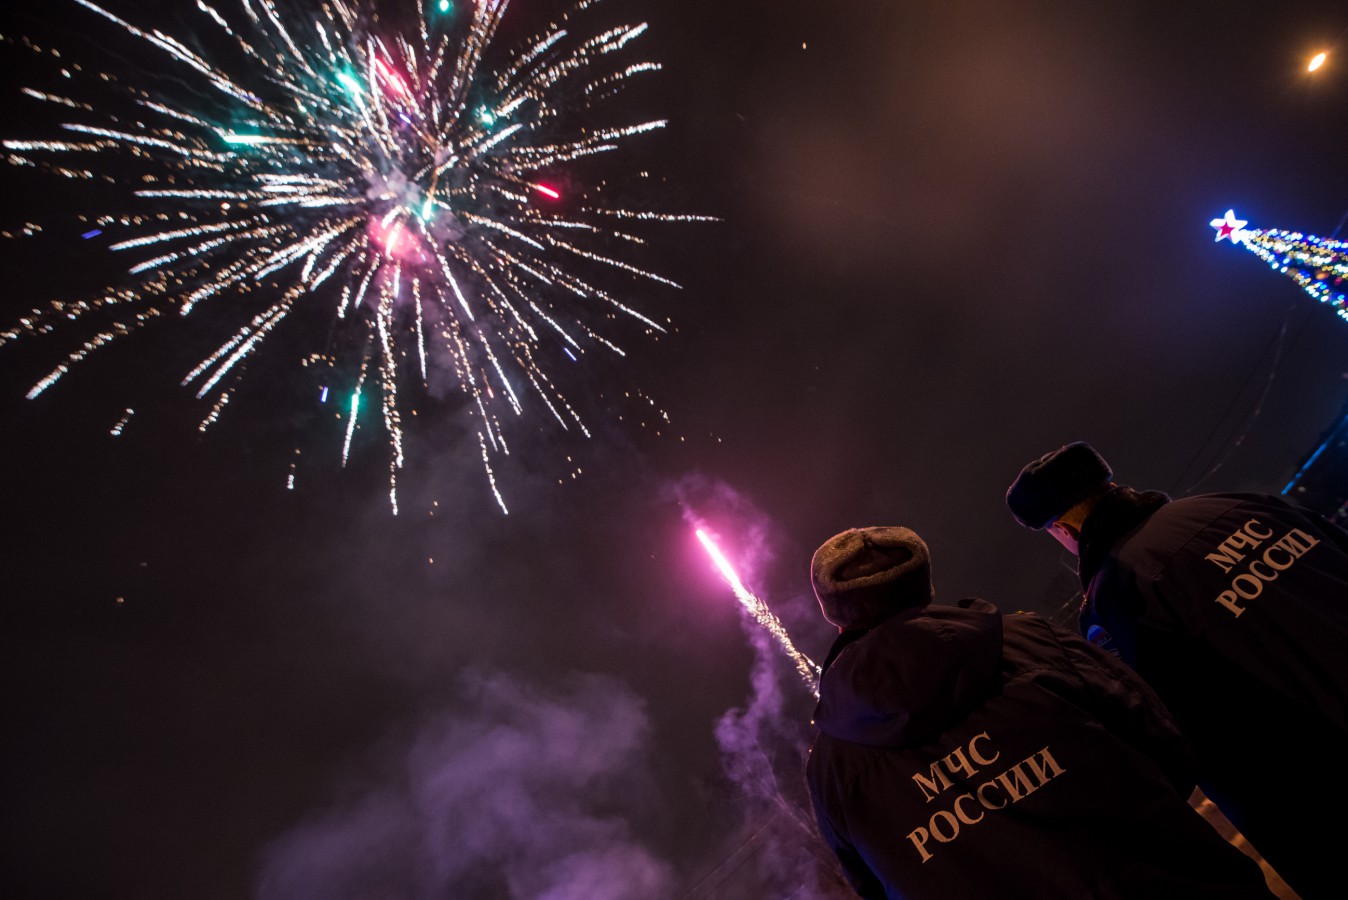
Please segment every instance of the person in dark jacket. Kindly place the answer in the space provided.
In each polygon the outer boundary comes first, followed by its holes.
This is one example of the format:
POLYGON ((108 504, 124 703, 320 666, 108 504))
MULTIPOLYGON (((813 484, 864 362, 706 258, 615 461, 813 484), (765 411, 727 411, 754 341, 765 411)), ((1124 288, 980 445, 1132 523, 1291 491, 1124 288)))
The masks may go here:
POLYGON ((1140 491, 1114 482, 1111 468, 1090 444, 1076 441, 1029 463, 1008 489, 1006 500, 1017 521, 1030 529, 1045 529, 1077 557, 1084 598, 1079 622, 1084 635, 1116 653, 1149 682, 1169 708, 1196 750, 1199 786, 1274 869, 1304 899, 1348 896, 1340 863, 1343 809, 1348 809, 1348 781, 1320 767, 1348 747, 1348 534, 1321 515, 1272 494, 1212 493, 1174 499, 1159 491, 1140 491))
POLYGON ((919 536, 903 526, 848 529, 825 542, 813 556, 811 578, 825 618, 841 630, 824 663, 814 724, 819 729, 805 770, 819 828, 860 897, 947 900, 1196 900, 1200 898, 1272 898, 1258 864, 1223 838, 1187 801, 1194 787, 1189 750, 1168 712, 1145 682, 1111 655, 1032 613, 1003 614, 985 600, 966 599, 953 606, 934 605, 928 548, 919 536))

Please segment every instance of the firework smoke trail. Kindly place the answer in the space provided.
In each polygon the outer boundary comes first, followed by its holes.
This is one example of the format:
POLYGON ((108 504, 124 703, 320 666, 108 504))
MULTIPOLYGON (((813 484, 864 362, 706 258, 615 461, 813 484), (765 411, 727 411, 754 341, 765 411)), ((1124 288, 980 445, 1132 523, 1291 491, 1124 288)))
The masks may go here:
POLYGON ((720 573, 742 605, 775 639, 795 665, 803 681, 817 699, 818 695, 818 685, 821 669, 809 657, 797 650, 781 622, 762 601, 745 587, 729 562, 710 536, 701 528, 697 528, 695 533, 720 573))
POLYGON ((606 184, 562 189, 581 177, 574 164, 665 126, 663 119, 598 127, 589 113, 634 78, 661 68, 652 62, 624 64, 614 58, 647 29, 644 24, 611 27, 593 34, 572 30, 572 19, 601 1, 584 0, 494 67, 493 40, 509 0, 420 5, 242 0, 232 19, 201 0, 195 4, 223 63, 158 30, 141 28, 90 0, 70 1, 163 54, 162 83, 139 87, 24 40, 29 50, 58 59, 64 76, 97 92, 88 98, 25 88, 27 98, 62 108, 64 139, 4 140, 8 162, 82 182, 110 182, 126 189, 127 212, 97 216, 85 237, 120 228, 111 250, 134 256, 129 284, 108 288, 97 300, 52 301, 0 334, 0 346, 89 317, 99 330, 30 389, 35 398, 94 352, 147 325, 209 306, 234 310, 242 324, 182 380, 210 407, 199 428, 213 425, 238 388, 247 362, 271 335, 316 304, 331 311, 330 337, 300 357, 316 397, 349 396, 341 455, 344 466, 361 412, 376 418, 388 436, 390 500, 395 514, 409 400, 399 383, 412 379, 425 397, 428 359, 452 370, 477 434, 487 479, 502 511, 506 511, 491 460, 510 454, 501 418, 523 416, 530 398, 545 407, 561 428, 588 437, 589 430, 548 369, 595 354, 624 354, 600 327, 623 316, 648 336, 665 328, 627 303, 605 279, 620 279, 625 287, 678 284, 620 258, 612 246, 637 247, 648 223, 710 221, 710 217, 652 212, 609 205, 606 184))

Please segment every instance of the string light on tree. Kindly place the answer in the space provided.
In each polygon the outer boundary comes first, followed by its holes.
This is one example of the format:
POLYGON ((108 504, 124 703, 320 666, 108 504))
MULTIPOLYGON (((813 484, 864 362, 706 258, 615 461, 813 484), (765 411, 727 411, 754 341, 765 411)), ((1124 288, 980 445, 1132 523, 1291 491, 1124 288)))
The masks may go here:
POLYGON ((1216 231, 1216 242, 1225 239, 1252 252, 1276 270, 1290 278, 1315 299, 1331 306, 1340 317, 1348 320, 1348 298, 1344 295, 1348 284, 1348 242, 1278 229, 1246 229, 1247 221, 1236 218, 1233 210, 1228 210, 1223 218, 1214 219, 1209 223, 1216 231))

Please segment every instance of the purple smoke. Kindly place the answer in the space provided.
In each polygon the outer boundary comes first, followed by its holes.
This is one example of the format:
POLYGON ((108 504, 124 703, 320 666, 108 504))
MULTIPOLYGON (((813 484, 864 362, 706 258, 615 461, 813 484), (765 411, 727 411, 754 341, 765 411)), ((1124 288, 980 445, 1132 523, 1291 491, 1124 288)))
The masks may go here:
POLYGON ((429 721, 386 773, 325 814, 288 832, 267 851, 258 882, 258 900, 323 900, 489 896, 551 900, 655 900, 672 895, 673 869, 644 846, 629 824, 643 771, 648 722, 641 700, 613 678, 577 675, 547 692, 501 674, 479 672, 463 679, 463 702, 456 711, 429 721))

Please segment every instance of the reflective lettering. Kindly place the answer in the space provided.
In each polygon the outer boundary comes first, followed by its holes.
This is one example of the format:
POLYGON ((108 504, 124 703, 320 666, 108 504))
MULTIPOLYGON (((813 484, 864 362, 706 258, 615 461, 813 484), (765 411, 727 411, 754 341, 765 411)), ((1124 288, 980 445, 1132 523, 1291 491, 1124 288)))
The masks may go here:
POLYGON ((1234 565, 1238 563, 1243 557, 1243 554, 1238 554, 1231 552, 1219 547, 1217 553, 1207 554, 1205 558, 1210 561, 1219 566, 1224 572, 1229 573, 1234 565))
MULTIPOLYGON (((907 836, 923 864, 933 857, 934 850, 928 847, 932 837, 940 844, 951 843, 959 837, 964 827, 977 825, 987 817, 987 811, 997 811, 1023 799, 1066 771, 1047 746, 977 787, 956 796, 946 809, 939 809, 930 815, 926 823, 913 829, 907 836)), ((991 738, 985 733, 974 737, 968 744, 969 755, 981 765, 999 758, 1002 752, 991 745, 991 738), (981 748, 975 746, 981 738, 988 746, 981 748)), ((913 776, 919 784, 935 786, 937 782, 948 781, 938 767, 942 765, 959 764, 967 772, 968 758, 956 751, 931 767, 932 778, 913 776)))
POLYGON ((1261 541, 1270 538, 1273 533, 1271 529, 1267 529, 1264 533, 1260 533, 1254 528, 1261 523, 1256 519, 1250 519, 1243 528, 1246 534, 1256 539, 1256 541, 1261 541))
POLYGON ((1262 558, 1265 563, 1275 570, 1280 571, 1287 569, 1291 566, 1297 557, 1297 555, 1291 553, 1281 546, 1281 541, 1265 551, 1262 558), (1280 564, 1270 557, 1278 550, 1282 550, 1289 555, 1285 564, 1280 564))
POLYGON ((1300 543, 1304 544, 1299 555, 1303 554, 1308 550, 1320 543, 1320 540, 1298 529, 1292 529, 1287 536, 1288 539, 1300 539, 1300 543))
POLYGON ((1215 601, 1230 609, 1237 618, 1246 610, 1238 604, 1236 592, 1232 590, 1222 591, 1215 601))
POLYGON ((1037 754, 1030 757, 1025 761, 1030 767, 1033 774, 1039 782, 1037 786, 1041 786, 1054 777, 1063 774, 1063 770, 1052 756, 1047 745, 1037 754), (1039 765, 1041 760, 1045 762, 1043 766, 1039 765), (1052 774, 1048 774, 1051 770, 1052 774))
POLYGON ((955 839, 959 833, 960 825, 954 815, 947 811, 942 810, 935 813, 931 818, 929 825, 931 835, 942 843, 947 843, 955 839), (938 823, 947 823, 950 829, 949 835, 943 835, 938 823))
POLYGON ((931 778, 926 778, 920 773, 915 773, 911 779, 919 786, 927 802, 929 802, 942 792, 950 787, 952 783, 941 769, 940 761, 932 764, 930 768, 931 778), (927 788, 931 789, 929 793, 927 788))
POLYGON ((926 844, 930 836, 930 832, 925 828, 920 826, 908 835, 908 839, 912 842, 922 858, 920 861, 924 863, 931 858, 931 854, 926 848, 926 844))
POLYGON ((954 803, 954 809, 957 816, 962 823, 970 825, 975 824, 983 819, 986 814, 980 811, 977 818, 970 817, 964 810, 961 804, 963 800, 975 801, 974 795, 966 793, 959 796, 954 803))
POLYGON ((1282 550, 1287 553, 1293 559, 1297 559, 1305 553, 1306 549, 1296 539, 1293 533, 1289 532, 1276 542, 1270 550, 1277 549, 1282 550))
POLYGON ((1256 598, 1262 593, 1263 587, 1263 583, 1260 579, 1248 574, 1242 574, 1237 576, 1232 580, 1231 587, 1238 595, 1247 600, 1256 598), (1248 589, 1249 593, 1242 589, 1242 584, 1252 585, 1248 589))
POLYGON ((952 775, 961 772, 971 778, 976 774, 978 770, 971 767, 969 761, 965 756, 963 748, 958 748, 944 759, 944 763, 952 775))
POLYGON ((1262 560, 1253 560, 1248 567, 1250 573, 1254 575, 1261 580, 1269 583, 1278 577, 1278 571, 1271 571, 1267 574, 1264 574, 1255 567, 1263 564, 1262 560))
POLYGON ((1256 519, 1251 519, 1231 534, 1217 546, 1217 552, 1207 554, 1205 558, 1221 568, 1223 572, 1230 573, 1233 567, 1244 558, 1244 553, 1237 552, 1243 548, 1253 548, 1272 536, 1272 530, 1264 526, 1256 519))
POLYGON ((1000 752, 993 749, 989 755, 976 745, 981 740, 991 743, 990 735, 984 731, 970 739, 967 750, 963 747, 957 748, 949 754, 931 765, 928 773, 915 773, 910 777, 922 792, 927 803, 954 785, 951 776, 963 775, 966 779, 972 779, 980 770, 970 763, 970 758, 979 766, 989 765, 998 759, 1000 752))
MULTIPOLYGON (((1244 571, 1234 577, 1228 588, 1217 595, 1214 601, 1225 607, 1237 618, 1247 609, 1238 600, 1253 600, 1262 594, 1264 584, 1273 582, 1311 548, 1320 543, 1319 539, 1299 529, 1291 529, 1264 551, 1261 557, 1250 562, 1244 571)), ((1248 540, 1258 543, 1272 536, 1272 530, 1264 526, 1256 519, 1251 519, 1236 533, 1223 542, 1221 553, 1207 554, 1206 558, 1229 573, 1232 566, 1242 558, 1226 545, 1248 540)))
POLYGON ((969 743, 969 749, 970 755, 977 764, 984 766, 990 765, 996 761, 1000 755, 1000 751, 994 751, 990 757, 985 757, 980 753, 975 745, 980 738, 990 742, 990 736, 985 732, 974 736, 969 743))
POLYGON ((994 781, 990 781, 977 788, 975 792, 980 803, 985 808, 994 810, 1003 808, 1007 805, 1008 801, 1003 799, 1000 804, 996 804, 990 801, 984 792, 990 790, 997 790, 997 783, 994 781))
POLYGON ((997 778, 1010 797, 1010 802, 1017 802, 1034 791, 1035 787, 1027 781, 1019 765, 1001 774, 997 778))

